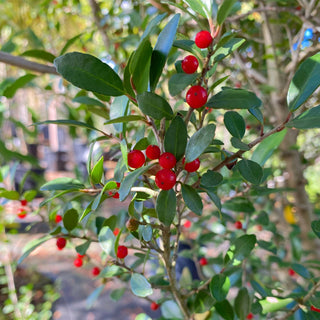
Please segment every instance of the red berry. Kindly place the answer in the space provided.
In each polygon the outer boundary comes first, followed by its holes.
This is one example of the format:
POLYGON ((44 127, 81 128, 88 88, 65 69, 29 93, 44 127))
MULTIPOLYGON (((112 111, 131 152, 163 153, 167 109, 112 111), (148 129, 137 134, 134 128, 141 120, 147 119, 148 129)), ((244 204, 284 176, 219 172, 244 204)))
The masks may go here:
POLYGON ((116 237, 119 233, 120 231, 120 229, 116 227, 113 232, 113 233, 116 237))
POLYGON ((117 186, 117 188, 120 188, 121 184, 122 183, 116 182, 117 186))
POLYGON ((155 311, 156 310, 159 308, 159 304, 155 303, 157 302, 152 302, 150 306, 151 310, 155 311))
POLYGON ((208 263, 207 259, 203 257, 203 258, 200 259, 199 262, 200 265, 203 266, 207 265, 208 263))
POLYGON ((296 272, 291 268, 289 268, 288 271, 289 276, 293 277, 294 275, 295 277, 296 272))
POLYGON ((86 254, 82 255, 78 253, 77 252, 77 257, 80 258, 84 258, 86 256, 84 255, 86 254))
POLYGON ((150 159, 152 160, 159 159, 160 155, 161 152, 159 147, 156 145, 149 145, 146 150, 146 156, 150 159))
POLYGON ((100 269, 98 267, 94 267, 92 270, 92 275, 94 276, 98 276, 100 273, 100 269))
POLYGON ((243 226, 242 225, 241 221, 236 221, 234 225, 236 229, 242 229, 243 226))
POLYGON ((27 213, 23 208, 20 208, 18 211, 18 215, 17 213, 18 218, 23 219, 26 217, 27 213))
POLYGON ((196 86, 192 86, 187 92, 186 97, 186 101, 189 105, 191 108, 196 109, 200 108, 206 104, 208 96, 206 89, 198 85, 194 85, 196 86))
POLYGON ((29 202, 25 199, 21 199, 23 200, 20 200, 20 202, 22 206, 26 206, 28 203, 29 202))
POLYGON ((109 191, 108 194, 114 198, 117 199, 119 198, 119 193, 118 192, 114 193, 111 191, 109 191))
POLYGON ((196 159, 191 162, 185 163, 185 157, 182 162, 184 165, 184 169, 188 172, 194 172, 198 170, 200 166, 200 162, 199 158, 196 159))
POLYGON ((67 241, 66 239, 61 237, 62 238, 58 238, 56 242, 56 247, 57 245, 58 250, 62 250, 66 245, 67 241))
POLYGON ((61 215, 57 214, 55 217, 55 222, 58 223, 62 221, 63 219, 61 215))
POLYGON ((255 316, 251 313, 249 313, 246 318, 247 319, 253 319, 254 317, 255 316))
POLYGON ((79 268, 80 267, 83 265, 83 262, 81 258, 76 258, 73 263, 75 267, 79 268))
POLYGON ((197 47, 201 48, 205 48, 209 47, 212 42, 213 39, 209 31, 204 30, 199 32, 198 32, 195 37, 195 43, 197 47))
POLYGON ((134 150, 128 153, 128 165, 133 168, 138 168, 143 166, 145 162, 145 157, 141 150, 134 150))
POLYGON ((191 221, 189 220, 188 220, 184 223, 184 227, 186 228, 190 228, 192 225, 191 221))
POLYGON ((125 258, 128 254, 128 250, 126 246, 124 246, 120 245, 119 247, 118 245, 117 256, 117 257, 121 259, 125 258))
POLYGON ((264 228, 260 225, 257 225, 257 229, 258 231, 262 231, 263 229, 264 228))
POLYGON ((176 182, 176 176, 174 172, 169 169, 163 169, 159 171, 158 171, 155 177, 155 182, 158 187, 163 190, 167 190, 172 189, 176 182))
POLYGON ((165 169, 170 169, 174 167, 176 163, 176 159, 175 157, 172 153, 166 152, 160 156, 159 161, 160 166, 165 169))
POLYGON ((192 74, 192 73, 196 72, 197 69, 199 65, 198 59, 195 56, 191 55, 187 55, 183 60, 181 66, 184 72, 188 74, 192 74))
POLYGON ((311 311, 314 311, 320 313, 320 308, 316 308, 315 306, 311 305, 311 309, 310 307, 311 311))
POLYGON ((235 85, 235 87, 239 89, 240 87, 241 89, 241 83, 240 82, 236 82, 235 85))

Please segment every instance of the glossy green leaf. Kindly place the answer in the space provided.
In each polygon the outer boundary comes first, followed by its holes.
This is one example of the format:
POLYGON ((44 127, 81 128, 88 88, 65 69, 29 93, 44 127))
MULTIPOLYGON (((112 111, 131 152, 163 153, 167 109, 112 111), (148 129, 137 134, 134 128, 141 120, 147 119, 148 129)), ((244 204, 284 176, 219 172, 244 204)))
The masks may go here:
POLYGON ((213 139, 215 134, 215 130, 216 126, 213 124, 208 124, 207 126, 203 127, 192 135, 186 146, 186 150, 185 154, 186 162, 191 162, 200 156, 211 143, 213 139))
POLYGON ((141 139, 134 145, 133 150, 145 150, 150 144, 148 138, 145 137, 141 139))
POLYGON ((147 91, 149 82, 150 67, 151 63, 152 49, 151 44, 148 39, 145 38, 139 45, 139 46, 133 55, 130 63, 129 68, 131 76, 131 80, 136 92, 140 94, 147 91))
POLYGON ((255 246, 257 240, 255 235, 247 235, 247 234, 237 238, 234 242, 235 247, 234 254, 234 258, 238 260, 242 260, 250 255, 251 252, 255 246))
POLYGON ((200 216, 202 214, 203 206, 202 200, 197 191, 195 191, 195 189, 188 185, 184 184, 182 184, 181 187, 182 194, 184 202, 191 211, 200 216))
POLYGON ((292 265, 291 263, 291 268, 298 274, 302 277, 306 279, 311 279, 312 277, 312 276, 308 270, 307 268, 302 265, 297 263, 293 263, 292 265))
POLYGON ((245 179, 249 182, 256 185, 260 184, 261 181, 263 176, 263 170, 261 166, 257 163, 251 160, 243 159, 238 162, 236 166, 243 178, 245 179))
POLYGON ((185 51, 189 52, 193 54, 195 54, 196 50, 195 42, 192 40, 175 40, 173 44, 174 47, 179 48, 185 51))
POLYGON ((79 104, 84 104, 90 106, 98 106, 106 110, 107 113, 106 107, 103 103, 96 99, 86 96, 78 96, 71 100, 74 102, 81 103, 79 104))
POLYGON ((235 299, 234 307, 236 315, 237 315, 240 320, 245 320, 247 316, 250 312, 250 297, 247 288, 241 288, 238 292, 237 296, 235 299))
POLYGON ((172 300, 168 300, 161 304, 161 311, 162 315, 165 319, 176 320, 180 320, 184 319, 184 318, 180 309, 176 302, 172 300))
POLYGON ((228 87, 224 87, 220 92, 210 98, 206 104, 206 106, 216 109, 248 109, 260 106, 262 102, 254 93, 243 89, 235 89, 228 87))
POLYGON ((98 236, 98 240, 100 245, 104 252, 108 255, 115 256, 114 246, 116 238, 113 233, 113 231, 108 227, 110 226, 104 226, 100 231, 98 236))
POLYGON ((66 53, 67 51, 75 41, 76 41, 84 34, 82 33, 81 33, 77 35, 68 40, 67 41, 63 48, 62 49, 60 53, 60 56, 66 53))
POLYGON ((37 190, 28 190, 24 192, 22 196, 22 198, 28 201, 29 202, 30 202, 35 198, 38 193, 37 190))
POLYGON ((246 143, 242 142, 239 138, 233 137, 232 137, 230 141, 232 146, 237 149, 246 151, 250 150, 250 148, 246 143))
POLYGON ((231 12, 234 5, 237 1, 235 0, 224 0, 221 4, 218 9, 217 16, 217 21, 220 26, 225 20, 231 12))
POLYGON ((235 137, 241 140, 243 137, 245 133, 246 126, 245 122, 243 118, 238 112, 234 111, 229 111, 224 114, 224 123, 227 129, 233 137, 235 137))
POLYGON ((170 105, 169 104, 166 99, 154 93, 150 92, 145 92, 137 96, 138 105, 141 111, 145 114, 155 119, 160 120, 163 118, 168 119, 172 119, 173 117, 173 112, 170 105))
POLYGON ((121 201, 125 200, 126 198, 129 194, 132 187, 138 178, 147 171, 154 165, 152 164, 150 164, 150 165, 139 168, 131 172, 126 176, 122 182, 119 190, 120 200, 121 201))
POLYGON ((202 17, 207 18, 211 17, 210 11, 211 12, 210 8, 211 4, 210 1, 196 0, 184 0, 184 2, 186 2, 192 10, 201 15, 202 17))
POLYGON ((135 115, 130 115, 126 116, 123 116, 106 121, 104 124, 114 124, 121 123, 134 122, 142 120, 146 120, 145 119, 143 116, 135 115))
POLYGON ((312 220, 311 226, 313 231, 318 238, 320 238, 320 220, 314 220, 313 222, 312 220))
POLYGON ((264 117, 259 107, 251 107, 253 108, 249 108, 248 110, 262 125, 264 122, 264 117))
POLYGON ((153 231, 151 225, 144 225, 146 226, 141 226, 142 231, 141 232, 142 236, 144 241, 148 242, 152 240, 153 231))
POLYGON ((49 52, 42 50, 32 49, 34 50, 28 50, 22 53, 21 56, 26 56, 40 59, 48 62, 53 63, 53 62, 56 57, 56 56, 49 52))
POLYGON ((86 241, 80 245, 77 245, 75 248, 77 253, 81 255, 85 255, 87 251, 90 246, 91 242, 89 239, 88 241, 86 241))
POLYGON ((103 166, 104 162, 104 157, 102 156, 97 162, 94 166, 91 172, 91 179, 94 185, 100 183, 103 176, 104 170, 103 166))
POLYGON ((37 77, 36 75, 31 74, 27 74, 15 80, 14 82, 7 86, 3 93, 4 96, 10 99, 11 98, 14 96, 17 90, 23 87, 37 77))
POLYGON ((75 179, 67 177, 63 177, 61 178, 57 178, 48 182, 41 186, 40 190, 43 191, 48 191, 63 190, 78 189, 82 189, 86 187, 79 181, 75 179))
POLYGON ((256 292, 260 294, 262 298, 264 298, 268 296, 268 294, 265 289, 258 281, 252 280, 250 283, 252 287, 256 292))
POLYGON ((168 84, 169 90, 169 92, 171 96, 175 96, 181 93, 185 88, 193 83, 199 77, 198 73, 189 74, 183 73, 177 73, 172 76, 169 80, 168 84))
POLYGON ((282 309, 295 300, 292 298, 287 298, 285 299, 273 297, 266 297, 268 298, 259 301, 262 307, 262 314, 266 314, 268 313, 277 311, 282 309))
POLYGON ((20 198, 20 194, 16 191, 10 190, 2 190, 4 191, 0 191, 0 198, 5 198, 11 200, 18 200, 20 198))
POLYGON ((45 242, 51 239, 53 237, 50 235, 46 235, 46 236, 39 238, 33 240, 29 242, 24 246, 22 250, 22 254, 18 260, 18 264, 22 264, 21 263, 25 258, 29 256, 32 251, 33 251, 39 246, 45 242))
POLYGON ((202 175, 201 180, 201 186, 203 186, 205 188, 213 188, 219 185, 223 180, 223 176, 218 172, 213 171, 211 170, 207 170, 207 172, 202 175))
POLYGON ((77 210, 76 210, 73 208, 66 211, 63 216, 63 224, 66 229, 70 232, 71 231, 75 228, 77 227, 78 223, 79 216, 77 210))
POLYGON ((254 206, 253 205, 247 198, 241 197, 236 197, 224 202, 224 208, 228 210, 231 210, 237 212, 253 213, 255 210, 254 206))
POLYGON ((210 190, 206 190, 206 192, 211 200, 212 200, 214 204, 215 204, 220 212, 222 207, 220 198, 213 192, 210 190))
POLYGON ((124 94, 123 84, 120 78, 112 68, 94 56, 77 52, 71 52, 73 53, 68 53, 55 59, 54 62, 58 72, 67 80, 77 87, 109 96, 119 96, 124 94))
POLYGON ((218 274, 214 276, 213 276, 210 282, 209 287, 211 294, 217 301, 223 301, 226 297, 229 291, 230 287, 230 279, 226 276, 223 274, 218 274))
POLYGON ((320 105, 317 106, 307 110, 290 121, 286 124, 287 127, 299 129, 307 129, 320 128, 320 105))
POLYGON ((178 25, 180 17, 180 13, 173 16, 173 17, 164 28, 159 35, 155 46, 152 55, 150 73, 150 85, 151 91, 154 91, 156 87, 160 77, 162 73, 168 56, 173 44, 175 38, 178 25))
POLYGON ((261 142, 255 150, 252 155, 252 156, 251 160, 257 163, 262 166, 263 166, 273 153, 276 151, 283 140, 287 132, 287 130, 283 130, 281 131, 276 133, 268 137, 261 142))
POLYGON ((169 189, 171 190, 161 190, 157 198, 156 205, 156 210, 158 218, 164 225, 169 226, 170 226, 174 219, 176 215, 176 206, 177 202, 176 195, 173 189, 169 189))
POLYGON ((178 162, 181 159, 185 152, 187 141, 188 135, 186 125, 184 121, 180 116, 176 116, 171 122, 166 132, 164 142, 165 151, 172 153, 176 158, 178 162))
POLYGON ((115 120, 127 116, 128 110, 129 101, 128 97, 124 96, 119 96, 121 97, 115 97, 112 102, 110 106, 110 120, 105 123, 106 124, 114 123, 113 124, 114 129, 118 132, 122 132, 124 127, 123 124, 124 120, 119 122, 115 120))
POLYGON ((294 111, 298 109, 311 95, 320 85, 320 80, 319 76, 320 72, 320 53, 318 53, 313 56, 309 58, 302 62, 295 74, 290 84, 287 96, 288 107, 290 111, 294 111))
POLYGON ((151 295, 153 292, 153 290, 150 283, 148 281, 143 275, 137 273, 133 273, 130 280, 130 284, 133 294, 139 297, 145 297, 151 295))
POLYGON ((216 310, 221 317, 226 320, 234 320, 234 312, 232 307, 229 301, 225 300, 224 300, 220 302, 217 302, 214 306, 216 310))
POLYGON ((222 60, 240 47, 246 40, 242 38, 233 38, 231 39, 225 43, 221 44, 217 49, 214 54, 213 57, 214 62, 218 62, 222 60))
POLYGON ((156 29, 158 25, 164 18, 167 14, 165 13, 157 15, 156 15, 148 24, 146 27, 144 32, 140 39, 140 43, 146 38, 156 29))

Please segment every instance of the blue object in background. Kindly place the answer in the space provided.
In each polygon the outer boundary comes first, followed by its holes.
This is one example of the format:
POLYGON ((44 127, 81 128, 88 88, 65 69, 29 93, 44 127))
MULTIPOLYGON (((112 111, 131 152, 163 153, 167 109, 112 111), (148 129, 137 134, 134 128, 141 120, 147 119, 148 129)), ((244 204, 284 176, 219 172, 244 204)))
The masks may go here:
POLYGON ((309 40, 313 38, 313 32, 312 28, 309 28, 305 30, 304 37, 304 41, 307 40, 309 40))

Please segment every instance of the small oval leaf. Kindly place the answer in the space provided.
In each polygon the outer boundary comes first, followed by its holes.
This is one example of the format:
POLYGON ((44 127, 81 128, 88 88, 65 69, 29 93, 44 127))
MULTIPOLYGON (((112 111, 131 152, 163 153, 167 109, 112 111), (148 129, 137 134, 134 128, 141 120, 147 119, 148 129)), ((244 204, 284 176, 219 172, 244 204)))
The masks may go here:
POLYGON ((176 214, 176 204, 177 202, 176 195, 173 189, 169 189, 171 190, 162 190, 159 194, 157 198, 156 205, 156 210, 158 217, 158 218, 164 225, 169 226, 170 226, 174 219, 176 214))
POLYGON ((263 170, 261 166, 257 163, 253 161, 245 159, 243 159, 237 163, 237 167, 239 171, 243 178, 247 180, 247 181, 257 185, 260 184, 261 180, 263 176, 263 170))
POLYGON ((76 209, 73 208, 66 211, 63 216, 63 224, 64 226, 69 232, 73 230, 77 226, 79 217, 78 213, 76 209))
POLYGON ((242 116, 238 113, 234 111, 229 111, 224 114, 224 123, 227 129, 233 137, 235 137, 241 140, 244 136, 246 127, 245 122, 242 116))
POLYGON ((202 214, 203 206, 202 200, 198 193, 190 186, 185 184, 182 184, 181 188, 183 199, 188 208, 196 214, 200 216, 202 214))
POLYGON ((209 287, 211 293, 214 298, 218 301, 223 301, 226 297, 229 291, 230 287, 230 279, 226 276, 223 274, 218 274, 214 276, 213 276, 210 282, 209 287))
POLYGON ((137 296, 141 297, 145 297, 151 295, 153 292, 153 290, 150 283, 148 281, 143 275, 137 273, 133 273, 130 280, 130 284, 132 292, 137 296))

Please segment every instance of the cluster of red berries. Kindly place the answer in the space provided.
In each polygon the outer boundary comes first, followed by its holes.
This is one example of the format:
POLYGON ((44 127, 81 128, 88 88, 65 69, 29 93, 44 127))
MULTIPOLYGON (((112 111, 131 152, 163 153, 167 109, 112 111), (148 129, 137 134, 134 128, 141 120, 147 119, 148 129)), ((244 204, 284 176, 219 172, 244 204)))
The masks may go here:
POLYGON ((21 199, 23 200, 20 200, 21 207, 22 205, 23 207, 18 209, 17 217, 20 219, 24 219, 27 215, 27 212, 24 207, 26 207, 28 203, 29 202, 25 199, 21 199))
MULTIPOLYGON (((186 97, 186 101, 192 109, 196 109, 200 108, 206 104, 208 96, 207 90, 199 85, 193 85, 187 92, 186 97)), ((213 39, 210 32, 204 30, 197 33, 195 38, 195 42, 196 46, 202 49, 207 48, 211 45, 213 39)), ((192 55, 187 55, 183 60, 181 64, 182 69, 185 73, 190 74, 195 73, 199 65, 198 59, 192 55)))
POLYGON ((82 267, 83 263, 83 259, 85 256, 86 255, 82 255, 78 253, 77 252, 77 257, 73 262, 74 266, 77 268, 78 268, 82 267))
MULTIPOLYGON (((120 196, 118 192, 115 193, 111 191, 109 191, 109 195, 116 199, 119 199, 119 195, 120 196)), ((120 183, 118 182, 116 182, 117 186, 117 189, 121 188, 120 187, 120 183)))
MULTIPOLYGON (((146 155, 148 159, 153 160, 159 160, 159 165, 163 168, 158 171, 155 177, 155 182, 158 187, 163 190, 167 190, 172 189, 176 182, 176 174, 172 170, 175 166, 177 161, 175 157, 172 153, 168 152, 161 153, 160 148, 155 145, 149 145, 146 150, 146 155)), ((144 165, 146 160, 144 155, 142 151, 138 150, 133 150, 128 153, 128 165, 132 168, 139 168, 144 165)), ((193 161, 186 164, 184 158, 182 162, 186 171, 190 172, 194 172, 198 170, 200 166, 200 161, 198 158, 193 161)))

